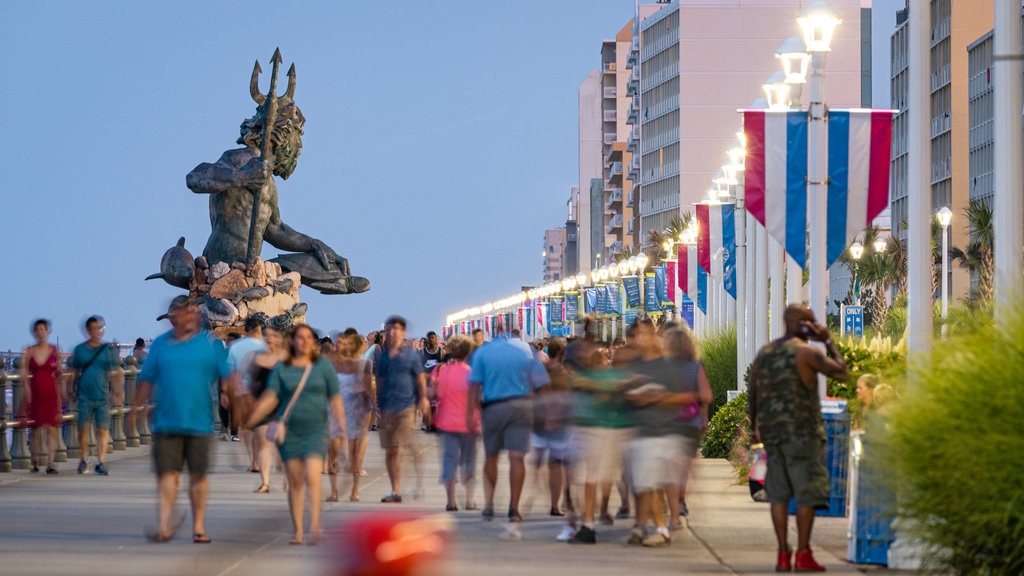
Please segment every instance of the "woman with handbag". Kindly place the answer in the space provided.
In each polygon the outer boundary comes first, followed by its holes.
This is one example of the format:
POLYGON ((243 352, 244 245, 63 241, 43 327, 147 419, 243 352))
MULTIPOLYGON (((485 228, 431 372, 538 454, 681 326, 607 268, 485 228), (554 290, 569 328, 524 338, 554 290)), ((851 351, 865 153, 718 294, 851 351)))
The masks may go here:
POLYGON ((327 421, 329 404, 343 435, 346 427, 344 407, 339 391, 339 381, 330 361, 319 357, 317 337, 308 325, 297 325, 290 339, 290 359, 275 366, 268 379, 266 389, 260 397, 249 420, 250 427, 277 408, 277 419, 267 426, 267 439, 277 444, 288 480, 288 500, 295 533, 289 543, 294 545, 303 544, 303 508, 305 491, 308 490, 310 506, 310 545, 318 544, 322 534, 320 523, 322 500, 321 476, 328 445, 328 432, 327 421))

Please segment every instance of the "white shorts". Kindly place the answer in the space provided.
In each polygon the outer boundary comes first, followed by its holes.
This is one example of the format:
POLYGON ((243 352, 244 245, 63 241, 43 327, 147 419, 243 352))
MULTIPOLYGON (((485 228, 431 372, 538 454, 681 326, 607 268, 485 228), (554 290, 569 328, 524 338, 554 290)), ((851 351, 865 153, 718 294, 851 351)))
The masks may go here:
POLYGON ((664 488, 667 485, 679 485, 688 468, 691 459, 687 454, 686 448, 693 440, 681 435, 670 435, 658 437, 637 437, 629 442, 631 479, 634 489, 637 493, 664 488))
POLYGON ((621 476, 623 461, 622 457, 624 445, 633 434, 633 429, 615 429, 596 427, 577 427, 572 430, 577 454, 575 480, 582 483, 593 484, 618 481, 621 476))
POLYGON ((539 460, 547 453, 548 459, 556 461, 566 461, 571 459, 573 455, 571 440, 570 438, 558 439, 552 439, 533 433, 531 436, 531 445, 539 460))

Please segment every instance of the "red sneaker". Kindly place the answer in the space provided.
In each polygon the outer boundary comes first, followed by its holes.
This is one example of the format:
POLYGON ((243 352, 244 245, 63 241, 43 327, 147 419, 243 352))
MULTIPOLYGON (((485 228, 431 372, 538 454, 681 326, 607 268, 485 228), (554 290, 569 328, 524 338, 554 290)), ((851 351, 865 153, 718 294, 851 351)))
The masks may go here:
POLYGON ((822 572, 827 571, 825 567, 817 563, 814 558, 811 549, 809 548, 801 552, 797 552, 795 556, 794 571, 797 572, 822 572))
POLYGON ((792 553, 792 549, 788 549, 783 552, 778 552, 777 564, 775 570, 777 572, 790 572, 792 569, 791 563, 792 553))

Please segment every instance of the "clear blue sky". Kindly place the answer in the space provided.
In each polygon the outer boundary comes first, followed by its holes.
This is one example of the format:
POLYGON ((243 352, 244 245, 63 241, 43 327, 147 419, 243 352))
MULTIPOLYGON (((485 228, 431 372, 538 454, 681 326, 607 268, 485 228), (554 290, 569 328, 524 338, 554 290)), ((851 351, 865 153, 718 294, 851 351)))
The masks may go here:
MULTIPOLYGON (((295 62, 298 77, 296 99, 307 119, 303 152, 294 176, 280 185, 282 219, 295 229, 321 239, 350 260, 353 273, 371 278, 373 290, 361 295, 324 296, 303 287, 311 324, 326 331, 354 326, 365 332, 396 312, 408 317, 412 335, 440 328, 446 313, 508 295, 542 280, 543 229, 564 225, 566 200, 577 179, 577 88, 589 71, 599 67, 601 40, 613 37, 633 16, 633 0, 486 1, 388 2, 20 2, 5 6, 0 32, 6 113, 0 151, 5 170, 0 189, 4 281, 0 285, 0 349, 18 349, 31 342, 28 326, 35 317, 49 318, 64 349, 83 339, 81 324, 92 313, 106 317, 108 339, 152 338, 170 327, 154 319, 180 290, 146 276, 158 270, 161 254, 183 235, 192 254, 199 256, 209 234, 208 199, 185 188, 184 176, 200 162, 212 162, 234 145, 240 121, 255 112, 247 86, 254 59, 264 63, 263 91, 267 87, 268 58, 279 45, 286 65, 295 62)), ((267 244, 264 258, 278 253, 267 244)))

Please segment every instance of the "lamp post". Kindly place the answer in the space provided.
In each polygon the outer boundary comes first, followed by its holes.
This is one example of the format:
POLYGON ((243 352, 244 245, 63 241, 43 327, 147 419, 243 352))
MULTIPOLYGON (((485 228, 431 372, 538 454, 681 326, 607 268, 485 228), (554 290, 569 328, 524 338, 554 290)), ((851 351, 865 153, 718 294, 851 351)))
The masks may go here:
POLYGON ((854 305, 860 306, 861 302, 861 293, 858 274, 859 274, 859 262, 863 255, 864 251, 864 247, 859 241, 855 241, 849 248, 850 253, 854 263, 853 271, 854 275, 853 280, 853 293, 854 305))
POLYGON ((948 267, 949 251, 948 240, 949 238, 948 229, 952 216, 952 212, 949 207, 943 207, 937 212, 936 217, 938 222, 942 228, 941 283, 941 313, 942 325, 941 330, 942 338, 945 339, 947 333, 948 301, 948 267))
MULTIPOLYGON (((824 88, 824 68, 834 29, 842 21, 826 0, 812 0, 796 20, 802 29, 807 50, 810 55, 810 83, 808 137, 809 155, 808 186, 809 254, 808 265, 810 277, 810 307, 817 321, 824 323, 826 319, 827 272, 826 265, 826 225, 827 127, 824 88)), ((818 396, 824 398, 826 394, 826 384, 824 375, 818 374, 818 396)))

